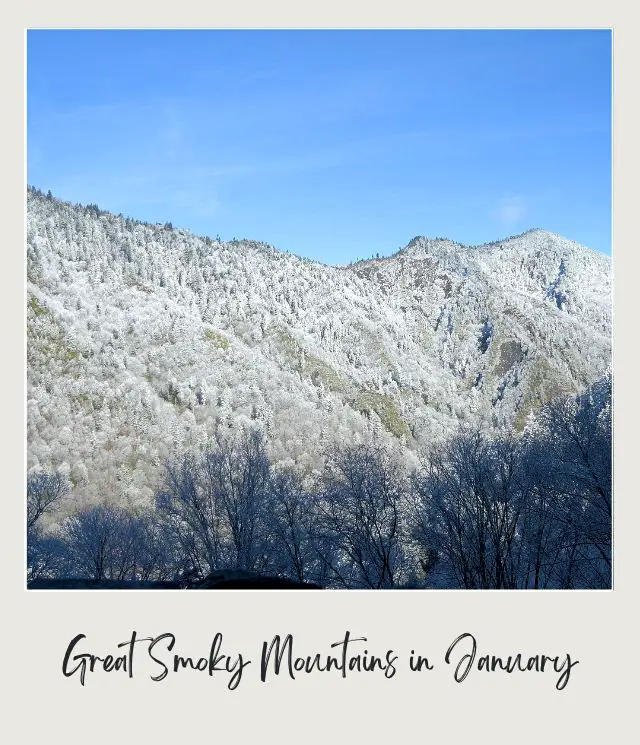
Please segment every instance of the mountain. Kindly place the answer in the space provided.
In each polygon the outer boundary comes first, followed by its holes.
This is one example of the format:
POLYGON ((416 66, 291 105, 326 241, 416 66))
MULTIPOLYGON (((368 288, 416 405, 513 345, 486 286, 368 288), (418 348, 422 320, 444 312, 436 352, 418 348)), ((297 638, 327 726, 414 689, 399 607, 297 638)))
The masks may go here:
POLYGON ((524 427, 530 412, 557 396, 577 392, 608 372, 611 356, 611 259, 547 231, 535 230, 488 245, 469 247, 447 240, 418 237, 393 256, 336 268, 278 251, 260 242, 212 240, 164 225, 149 225, 88 206, 68 204, 29 188, 27 204, 27 373, 28 469, 59 470, 70 475, 77 501, 113 500, 134 505, 151 499, 164 461, 174 453, 197 449, 218 431, 252 422, 264 429, 273 459, 294 462, 306 472, 321 466, 323 448, 334 442, 355 442, 375 437, 401 447, 408 457, 450 435, 463 423, 488 428, 524 427))

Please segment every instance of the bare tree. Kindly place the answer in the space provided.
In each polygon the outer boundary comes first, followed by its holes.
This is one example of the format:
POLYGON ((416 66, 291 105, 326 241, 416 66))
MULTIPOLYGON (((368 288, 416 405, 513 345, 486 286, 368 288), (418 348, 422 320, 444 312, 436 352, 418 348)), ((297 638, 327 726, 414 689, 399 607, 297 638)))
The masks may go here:
POLYGON ((131 566, 130 579, 145 581, 152 580, 166 580, 175 577, 176 555, 171 535, 167 533, 165 525, 162 521, 158 520, 155 512, 146 511, 141 513, 131 515, 126 533, 131 555, 131 566))
POLYGON ((318 579, 318 558, 314 547, 313 538, 316 527, 316 516, 314 512, 312 496, 305 490, 298 475, 289 468, 273 474, 271 481, 271 496, 269 513, 267 517, 269 539, 272 546, 271 554, 273 566, 277 573, 286 575, 300 582, 305 582, 311 578, 318 579))
POLYGON ((232 438, 220 439, 200 456, 184 456, 177 463, 167 464, 164 482, 157 496, 157 505, 181 549, 186 570, 194 568, 201 574, 224 568, 251 570, 262 570, 269 566, 269 542, 266 530, 270 491, 270 467, 265 450, 264 439, 258 431, 250 430, 232 438))
POLYGON ((318 517, 315 539, 316 550, 337 584, 346 587, 390 588, 396 585, 404 565, 403 535, 401 517, 405 478, 399 465, 385 449, 379 446, 362 445, 335 449, 328 455, 324 490, 315 501, 318 517))
POLYGON ((136 552, 136 527, 134 517, 124 509, 109 505, 100 505, 87 508, 68 518, 63 525, 63 537, 68 546, 73 568, 78 576, 88 577, 97 581, 108 579, 122 580, 135 578, 136 552))
POLYGON ((181 556, 180 562, 183 571, 201 576, 219 567, 223 561, 223 517, 212 482, 202 460, 188 455, 182 457, 179 461, 166 464, 164 482, 156 500, 158 511, 181 556))
POLYGON ((608 587, 611 581, 611 381, 607 377, 579 396, 556 400, 539 412, 535 424, 521 437, 515 436, 494 440, 476 433, 464 432, 428 457, 414 479, 412 532, 415 543, 430 562, 436 556, 451 585, 466 588, 539 588, 608 587))
POLYGON ((207 452, 203 460, 203 468, 212 487, 215 500, 222 510, 230 539, 227 543, 233 568, 247 570, 265 570, 269 563, 268 541, 265 530, 270 491, 270 465, 266 453, 263 435, 257 430, 244 430, 238 437, 219 440, 216 448, 207 452))
POLYGON ((532 487, 531 479, 522 467, 519 443, 512 438, 494 442, 477 433, 466 432, 449 442, 445 448, 426 459, 421 470, 414 478, 413 537, 425 555, 437 554, 451 574, 454 586, 466 588, 513 588, 518 586, 522 556, 519 543, 519 524, 532 487))
POLYGON ((70 567, 68 549, 66 542, 56 536, 44 535, 35 528, 28 532, 27 553, 27 577, 28 581, 44 578, 62 577, 69 573, 70 567))
POLYGON ((59 474, 37 473, 28 476, 27 481, 27 578, 31 580, 42 577, 57 576, 67 568, 67 554, 64 542, 55 537, 44 533, 41 526, 41 518, 46 514, 52 513, 69 492, 70 487, 68 482, 59 474))
POLYGON ((27 531, 31 530, 43 515, 52 511, 69 492, 69 482, 58 473, 51 474, 45 473, 31 474, 27 479, 27 531))
POLYGON ((554 518, 562 527, 562 554, 565 564, 557 583, 563 587, 609 587, 611 582, 612 546, 612 441, 611 418, 611 377, 607 376, 591 386, 581 395, 555 401, 540 412, 537 427, 531 435, 537 454, 541 485, 541 491, 554 495, 554 518))

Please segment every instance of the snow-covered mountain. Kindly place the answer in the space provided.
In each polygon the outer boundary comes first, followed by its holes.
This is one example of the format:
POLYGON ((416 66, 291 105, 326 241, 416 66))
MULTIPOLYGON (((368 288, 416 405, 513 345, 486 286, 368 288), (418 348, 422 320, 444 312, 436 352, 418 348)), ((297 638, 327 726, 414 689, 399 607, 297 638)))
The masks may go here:
POLYGON ((579 391, 608 371, 611 353, 611 259, 549 232, 535 230, 489 245, 469 247, 446 240, 417 237, 391 258, 366 260, 347 267, 331 267, 279 251, 259 242, 203 239, 170 226, 150 225, 50 198, 31 188, 27 198, 28 468, 69 472, 77 500, 111 499, 134 504, 151 499, 164 461, 172 452, 198 448, 218 430, 253 421, 264 428, 274 460, 291 460, 307 471, 320 466, 323 448, 333 442, 352 442, 376 436, 400 446, 409 454, 445 438, 463 423, 523 429, 529 412, 558 395, 579 391))

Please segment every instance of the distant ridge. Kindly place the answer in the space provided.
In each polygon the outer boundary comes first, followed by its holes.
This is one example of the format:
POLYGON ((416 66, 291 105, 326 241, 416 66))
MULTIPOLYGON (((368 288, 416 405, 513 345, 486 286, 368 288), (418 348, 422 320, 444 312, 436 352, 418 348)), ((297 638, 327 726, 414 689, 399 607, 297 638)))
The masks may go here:
POLYGON ((552 233, 537 229, 476 247, 417 236, 395 255, 336 268, 280 251, 256 241, 201 238, 167 223, 154 225, 102 211, 95 205, 73 205, 30 187, 27 200, 28 468, 68 472, 78 499, 94 502, 106 493, 131 505, 150 501, 166 456, 173 452, 200 447, 217 433, 245 425, 263 428, 274 460, 294 463, 304 473, 320 468, 327 444, 379 439, 402 451, 407 459, 465 425, 487 429, 523 428, 533 411, 556 396, 580 391, 609 371, 611 352, 611 259, 552 233))

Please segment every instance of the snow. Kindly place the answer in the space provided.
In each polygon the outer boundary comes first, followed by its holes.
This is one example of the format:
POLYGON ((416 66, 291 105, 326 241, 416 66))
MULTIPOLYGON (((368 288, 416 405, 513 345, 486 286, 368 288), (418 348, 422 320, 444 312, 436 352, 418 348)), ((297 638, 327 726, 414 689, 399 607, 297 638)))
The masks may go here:
POLYGON ((254 241, 222 242, 155 225, 148 225, 47 198, 31 189, 28 196, 27 266, 28 320, 28 468, 68 470, 75 484, 74 498, 83 503, 110 499, 134 505, 150 501, 165 459, 172 452, 203 447, 217 431, 251 421, 265 430, 274 461, 294 461, 302 471, 322 468, 322 450, 328 442, 355 443, 376 438, 401 445, 408 457, 453 433, 462 421, 486 428, 525 425, 529 412, 556 395, 580 391, 607 372, 611 355, 611 259, 552 233, 536 230, 485 246, 469 247, 445 240, 418 237, 393 257, 366 261, 347 267, 331 267, 279 251, 254 241))

